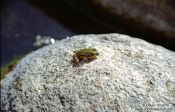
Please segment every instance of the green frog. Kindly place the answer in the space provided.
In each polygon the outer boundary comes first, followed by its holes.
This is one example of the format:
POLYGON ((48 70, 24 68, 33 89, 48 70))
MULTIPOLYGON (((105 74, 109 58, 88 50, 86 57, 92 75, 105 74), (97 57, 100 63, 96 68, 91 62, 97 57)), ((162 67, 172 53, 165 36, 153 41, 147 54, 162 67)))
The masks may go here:
POLYGON ((96 55, 97 57, 99 54, 99 53, 96 49, 92 48, 85 48, 83 49, 82 49, 74 51, 73 58, 73 63, 79 66, 80 65, 79 62, 83 60, 87 62, 97 59, 96 55))

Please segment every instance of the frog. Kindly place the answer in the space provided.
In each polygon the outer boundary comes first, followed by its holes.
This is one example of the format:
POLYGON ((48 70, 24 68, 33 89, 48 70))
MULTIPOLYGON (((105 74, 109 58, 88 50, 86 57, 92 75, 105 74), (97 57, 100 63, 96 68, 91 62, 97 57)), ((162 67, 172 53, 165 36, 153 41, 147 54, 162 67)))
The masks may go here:
POLYGON ((86 62, 89 62, 94 60, 97 59, 98 54, 99 56, 99 51, 98 53, 97 49, 93 48, 85 48, 78 50, 74 51, 73 58, 73 63, 78 66, 80 66, 80 61, 82 61, 82 60, 86 62))

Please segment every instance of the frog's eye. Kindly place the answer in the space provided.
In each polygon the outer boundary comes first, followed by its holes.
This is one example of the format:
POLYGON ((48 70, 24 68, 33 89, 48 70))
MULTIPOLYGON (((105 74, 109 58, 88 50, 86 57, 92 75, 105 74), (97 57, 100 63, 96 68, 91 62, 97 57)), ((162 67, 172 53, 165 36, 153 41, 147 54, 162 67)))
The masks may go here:
POLYGON ((96 49, 94 48, 91 50, 96 51, 96 49))

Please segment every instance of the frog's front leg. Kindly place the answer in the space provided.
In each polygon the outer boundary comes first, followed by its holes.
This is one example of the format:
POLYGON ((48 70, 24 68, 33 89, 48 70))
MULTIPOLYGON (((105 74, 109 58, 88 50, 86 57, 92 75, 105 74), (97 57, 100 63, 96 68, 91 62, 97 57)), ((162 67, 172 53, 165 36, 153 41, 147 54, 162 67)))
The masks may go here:
POLYGON ((77 56, 76 55, 75 53, 73 56, 73 63, 77 65, 79 65, 79 60, 77 56))
POLYGON ((82 59, 87 62, 89 60, 85 57, 82 59))

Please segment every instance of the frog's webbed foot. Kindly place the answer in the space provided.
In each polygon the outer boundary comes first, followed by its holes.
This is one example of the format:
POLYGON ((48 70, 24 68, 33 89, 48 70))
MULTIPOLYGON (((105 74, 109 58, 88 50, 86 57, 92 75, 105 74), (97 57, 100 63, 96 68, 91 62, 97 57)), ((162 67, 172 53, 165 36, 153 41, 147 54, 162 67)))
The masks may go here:
POLYGON ((73 67, 79 67, 81 65, 79 63, 75 64, 76 63, 73 63, 73 67))

